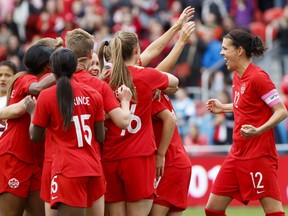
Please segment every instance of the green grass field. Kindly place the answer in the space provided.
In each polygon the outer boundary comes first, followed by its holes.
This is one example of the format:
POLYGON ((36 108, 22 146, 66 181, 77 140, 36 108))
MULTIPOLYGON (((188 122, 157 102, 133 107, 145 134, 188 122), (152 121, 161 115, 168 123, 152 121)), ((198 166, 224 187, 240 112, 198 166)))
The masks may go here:
MULTIPOLYGON (((227 216, 263 216, 265 215, 261 207, 248 206, 246 207, 229 207, 226 212, 227 216)), ((197 207, 193 208, 194 207, 187 209, 183 214, 183 216, 205 216, 204 209, 204 207, 197 207)), ((284 209, 287 216, 288 214, 288 206, 284 207, 284 209)))

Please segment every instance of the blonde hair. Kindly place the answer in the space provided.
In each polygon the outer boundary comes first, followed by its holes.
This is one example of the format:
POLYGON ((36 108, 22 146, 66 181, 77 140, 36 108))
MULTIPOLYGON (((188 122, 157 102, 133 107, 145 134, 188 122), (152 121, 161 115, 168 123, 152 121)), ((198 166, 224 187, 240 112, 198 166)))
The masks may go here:
POLYGON ((63 47, 63 41, 61 37, 58 37, 54 39, 55 38, 46 37, 44 38, 42 38, 35 42, 35 45, 42 45, 52 48, 53 50, 57 50, 59 48, 63 47))
POLYGON ((91 50, 93 50, 94 46, 94 40, 92 35, 80 28, 78 28, 67 32, 65 39, 66 47, 72 50, 76 55, 78 59, 82 57, 87 57, 90 52, 91 54, 91 50))
POLYGON ((138 39, 137 35, 133 32, 125 30, 122 30, 115 33, 114 37, 110 41, 108 45, 106 41, 101 44, 98 51, 98 55, 100 63, 103 67, 104 63, 103 62, 106 56, 111 59, 108 59, 112 62, 113 66, 113 70, 110 79, 110 85, 114 90, 124 84, 131 89, 134 100, 137 100, 137 96, 136 89, 133 82, 130 72, 124 62, 132 58, 134 49, 138 46, 138 39))

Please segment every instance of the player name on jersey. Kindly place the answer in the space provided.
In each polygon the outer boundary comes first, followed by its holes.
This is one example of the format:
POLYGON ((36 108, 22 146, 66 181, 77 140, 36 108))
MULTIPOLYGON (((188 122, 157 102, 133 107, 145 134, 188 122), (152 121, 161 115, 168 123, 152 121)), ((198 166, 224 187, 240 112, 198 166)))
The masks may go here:
POLYGON ((86 105, 90 106, 90 97, 80 96, 78 96, 74 98, 74 104, 75 106, 80 105, 86 105))

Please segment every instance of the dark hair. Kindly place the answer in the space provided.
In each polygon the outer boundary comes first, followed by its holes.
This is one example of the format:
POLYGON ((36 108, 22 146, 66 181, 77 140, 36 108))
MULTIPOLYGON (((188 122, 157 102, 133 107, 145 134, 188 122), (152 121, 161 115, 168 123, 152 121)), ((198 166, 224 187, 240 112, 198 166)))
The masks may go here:
POLYGON ((74 52, 69 49, 65 48, 60 48, 51 55, 50 60, 51 69, 56 78, 57 82, 56 94, 59 110, 63 118, 63 128, 67 130, 70 125, 74 110, 74 96, 70 80, 73 74, 76 70, 77 64, 77 58, 74 52))
POLYGON ((16 74, 17 72, 17 67, 16 66, 13 62, 9 61, 2 61, 1 63, 0 61, 0 66, 6 66, 10 68, 13 72, 13 74, 16 74))
POLYGON ((103 41, 98 47, 97 51, 96 51, 99 61, 99 65, 100 71, 103 71, 104 67, 104 61, 109 62, 111 61, 111 47, 109 46, 109 42, 107 41, 103 41))
POLYGON ((258 36, 254 36, 246 30, 242 29, 235 29, 231 31, 226 35, 225 34, 224 38, 228 38, 232 40, 232 45, 238 48, 239 47, 241 46, 245 51, 248 58, 252 57, 252 55, 256 56, 257 57, 263 55, 264 53, 267 49, 264 45, 260 37, 258 36))
POLYGON ((134 99, 136 100, 137 96, 136 91, 130 72, 125 64, 125 61, 130 59, 133 55, 133 51, 135 47, 137 47, 138 43, 138 39, 135 33, 125 30, 117 31, 114 36, 110 41, 108 47, 106 42, 103 42, 100 46, 98 51, 98 55, 100 64, 100 69, 102 70, 101 66, 103 67, 104 63, 103 57, 107 61, 111 60, 113 66, 113 70, 110 79, 110 86, 114 89, 119 87, 123 84, 130 88, 134 99))
POLYGON ((46 46, 42 45, 33 45, 27 50, 24 56, 23 62, 27 69, 29 74, 30 73, 36 75, 40 74, 43 70, 49 63, 49 59, 54 50, 46 46))

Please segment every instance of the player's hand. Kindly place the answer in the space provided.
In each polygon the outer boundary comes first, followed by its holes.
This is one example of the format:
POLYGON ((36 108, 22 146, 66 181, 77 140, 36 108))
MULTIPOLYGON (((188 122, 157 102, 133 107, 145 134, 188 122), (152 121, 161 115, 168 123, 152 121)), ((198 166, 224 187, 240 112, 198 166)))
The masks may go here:
POLYGON ((132 96, 132 92, 131 91, 126 85, 123 85, 119 87, 116 91, 116 97, 121 101, 125 100, 127 101, 131 101, 132 96))
POLYGON ((156 159, 156 179, 160 179, 158 178, 161 177, 164 175, 165 159, 165 155, 157 154, 156 159))
POLYGON ((102 71, 98 74, 98 79, 105 81, 106 80, 109 78, 112 72, 112 71, 111 67, 107 68, 108 67, 104 67, 102 71))
POLYGON ((152 100, 153 101, 158 98, 159 103, 161 100, 161 90, 157 89, 154 93, 152 100))
POLYGON ((34 113, 35 108, 36 104, 36 99, 33 95, 33 97, 30 95, 29 95, 25 97, 24 102, 24 107, 27 111, 30 114, 34 113))
POLYGON ((178 26, 179 24, 180 30, 183 26, 183 25, 193 18, 195 12, 195 8, 193 8, 190 6, 189 6, 185 8, 178 19, 177 24, 178 26))
POLYGON ((260 134, 260 131, 258 130, 259 129, 251 125, 242 125, 241 130, 240 128, 240 132, 242 136, 242 137, 247 138, 249 138, 260 134))
POLYGON ((217 99, 211 99, 206 102, 206 107, 209 112, 210 110, 210 112, 215 114, 222 113, 223 111, 222 105, 224 105, 217 99))
POLYGON ((108 115, 105 111, 104 116, 105 120, 111 119, 110 118, 109 113, 108 115))
POLYGON ((185 44, 189 42, 190 37, 195 30, 195 23, 194 21, 190 21, 185 24, 184 25, 182 28, 180 35, 179 40, 184 42, 185 44))

